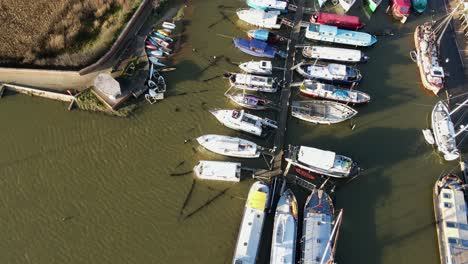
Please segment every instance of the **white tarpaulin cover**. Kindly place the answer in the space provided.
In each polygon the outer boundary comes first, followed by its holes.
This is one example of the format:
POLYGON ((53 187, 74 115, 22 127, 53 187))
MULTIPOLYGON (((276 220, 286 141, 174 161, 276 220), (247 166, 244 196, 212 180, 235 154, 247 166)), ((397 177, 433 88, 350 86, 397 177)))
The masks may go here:
POLYGON ((121 90, 120 85, 111 75, 102 73, 95 78, 94 83, 95 88, 107 96, 112 99, 114 99, 120 96, 121 94, 121 90))
POLYGON ((323 169, 328 170, 333 167, 335 158, 335 153, 331 151, 326 151, 310 147, 301 146, 299 152, 298 156, 298 160, 303 163, 307 164, 311 166, 323 169))

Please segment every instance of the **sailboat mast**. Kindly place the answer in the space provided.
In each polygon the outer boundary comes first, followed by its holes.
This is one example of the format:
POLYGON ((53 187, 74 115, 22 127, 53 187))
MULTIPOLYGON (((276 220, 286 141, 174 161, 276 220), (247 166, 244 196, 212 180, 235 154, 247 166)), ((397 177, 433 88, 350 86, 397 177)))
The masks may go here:
POLYGON ((449 111, 449 115, 451 115, 457 111, 467 103, 468 103, 468 99, 465 100, 465 101, 458 106, 453 110, 450 112, 449 111))
POLYGON ((325 257, 331 245, 331 241, 333 240, 334 235, 336 231, 339 226, 338 222, 339 223, 341 222, 342 212, 341 210, 340 213, 337 218, 336 221, 337 223, 335 224, 331 234, 328 241, 324 252, 322 256, 322 258, 320 264, 324 264, 325 257))

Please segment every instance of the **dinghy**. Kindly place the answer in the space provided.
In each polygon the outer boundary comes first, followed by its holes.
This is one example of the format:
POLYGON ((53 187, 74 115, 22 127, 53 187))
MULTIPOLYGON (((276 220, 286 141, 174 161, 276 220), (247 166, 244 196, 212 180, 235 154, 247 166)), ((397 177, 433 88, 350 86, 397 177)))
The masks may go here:
POLYGON ((246 113, 244 110, 211 110, 210 112, 224 125, 229 128, 236 130, 241 131, 252 134, 258 136, 265 136, 271 132, 272 130, 277 129, 277 125, 275 121, 266 118, 262 118, 251 114, 246 113))
POLYGON ((195 166, 193 170, 198 178, 208 180, 226 181, 235 182, 239 182, 241 174, 241 163, 230 162, 214 161, 206 161, 202 160, 195 166))
POLYGON ((468 234, 467 209, 466 196, 467 198, 466 186, 460 178, 455 175, 449 174, 444 174, 435 183, 433 191, 433 202, 439 250, 441 263, 465 263, 468 258, 468 234))
POLYGON ((314 188, 308 197, 304 209, 304 216, 302 238, 302 251, 300 263, 307 264, 330 264, 335 263, 334 255, 336 243, 338 238, 338 230, 341 224, 342 214, 341 210, 335 221, 334 216, 334 207, 330 196, 323 190, 314 188))
POLYGON ((281 196, 278 202, 276 209, 274 221, 273 233, 271 251, 270 264, 292 264, 296 263, 295 260, 296 242, 298 213, 296 199, 292 191, 288 188, 281 196))
POLYGON ((258 158, 260 155, 260 150, 255 143, 250 141, 239 138, 220 135, 208 134, 209 135, 204 135, 197 138, 197 142, 206 149, 210 151, 221 155, 233 157, 244 158, 258 158))
POLYGON ((272 33, 267 30, 263 29, 252 29, 254 30, 249 30, 247 33, 248 38, 251 39, 256 39, 262 41, 264 41, 271 44, 275 44, 279 42, 284 39, 284 38, 276 34, 272 33))
POLYGON ((339 0, 340 5, 341 5, 345 12, 345 13, 349 11, 352 6, 353 6, 356 1, 357 0, 339 0))
POLYGON ((267 61, 261 60, 263 61, 252 61, 241 63, 239 66, 239 68, 248 73, 254 74, 271 75, 272 73, 272 65, 271 61, 267 61))
POLYGON ((249 7, 256 9, 267 11, 279 11, 282 13, 286 13, 287 11, 287 2, 285 1, 271 0, 247 0, 246 2, 249 7))
POLYGON ((359 46, 370 46, 376 43, 377 39, 373 36, 367 33, 360 32, 348 30, 340 29, 335 26, 316 24, 311 23, 308 27, 306 31, 305 37, 312 40, 342 44, 346 45, 359 46))
POLYGON ((162 27, 166 29, 173 30, 176 28, 176 25, 172 23, 168 22, 163 22, 162 27))
POLYGON ((234 73, 230 73, 226 76, 229 76, 229 81, 231 86, 240 89, 254 91, 273 93, 277 92, 278 88, 277 84, 272 77, 248 74, 234 73))
POLYGON ((279 23, 279 19, 280 11, 264 11, 264 10, 249 8, 251 9, 242 9, 237 11, 236 13, 240 20, 252 25, 264 28, 273 29, 278 29, 281 27, 281 23, 279 23))
POLYGON ((285 160, 293 165, 312 172, 322 175, 339 178, 350 178, 357 175, 359 171, 358 164, 348 157, 334 153, 336 152, 322 150, 315 148, 303 146, 294 146, 290 145, 285 155, 285 160))
POLYGON ((226 94, 226 95, 231 101, 240 106, 244 108, 255 110, 265 110, 265 109, 269 108, 272 103, 271 101, 252 94, 226 94))
POLYGON ((437 150, 444 154, 445 160, 450 161, 454 160, 460 157, 459 151, 457 147, 456 140, 456 134, 455 130, 454 125, 451 119, 450 113, 447 106, 444 102, 440 101, 436 103, 433 109, 431 117, 432 121, 432 128, 436 145, 437 145, 437 150))
POLYGON ((359 62, 367 62, 369 58, 363 54, 360 50, 349 49, 328 47, 322 46, 305 46, 302 53, 304 57, 311 59, 326 60, 330 60, 334 61, 354 63, 359 62))
POLYGON ((299 74, 308 79, 313 79, 321 81, 330 82, 336 84, 343 84, 348 85, 356 82, 360 82, 362 76, 359 70, 355 68, 341 64, 329 63, 331 64, 307 63, 301 63, 293 67, 299 74))
POLYGON ((270 45, 265 42, 256 39, 248 40, 250 39, 233 38, 233 42, 236 48, 237 48, 243 52, 253 56, 259 57, 274 58, 277 56, 283 57, 285 53, 278 51, 277 47, 273 46, 270 45))
POLYGON ((327 25, 334 26, 341 28, 349 29, 353 30, 357 30, 365 26, 365 24, 361 22, 359 17, 355 16, 346 15, 342 15, 330 13, 321 12, 317 12, 311 16, 310 21, 312 23, 327 25))
POLYGON ((268 207, 269 195, 269 186, 259 180, 251 186, 244 209, 243 217, 241 223, 235 250, 234 257, 232 263, 235 264, 255 264, 260 244, 266 208, 268 207))
POLYGON ((328 125, 337 123, 342 122, 351 118, 357 114, 357 111, 348 106, 344 104, 339 103, 330 101, 312 100, 306 101, 293 101, 291 105, 291 110, 292 116, 305 121, 316 124, 328 124, 328 125))
POLYGON ((305 95, 319 98, 329 100, 345 103, 359 104, 368 103, 370 100, 370 96, 363 92, 355 90, 342 89, 330 84, 326 84, 311 80, 304 80, 303 84, 300 87, 300 92, 305 95))

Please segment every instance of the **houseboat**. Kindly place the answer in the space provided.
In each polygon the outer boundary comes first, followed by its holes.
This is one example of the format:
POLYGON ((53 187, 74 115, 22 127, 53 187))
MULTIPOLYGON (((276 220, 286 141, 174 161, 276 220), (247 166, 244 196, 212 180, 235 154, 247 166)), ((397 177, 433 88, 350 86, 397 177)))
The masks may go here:
POLYGON ((307 46, 303 49, 302 53, 304 57, 311 59, 325 60, 329 60, 343 62, 355 63, 358 62, 367 62, 369 58, 363 54, 360 50, 351 49, 339 48, 320 46, 307 46))
POLYGON ((370 46, 376 43, 377 39, 373 36, 369 34, 355 31, 340 29, 335 26, 316 24, 311 23, 308 27, 305 36, 309 39, 319 41, 341 44, 347 45, 358 46, 370 46))
POLYGON ((252 25, 255 26, 271 29, 278 29, 282 26, 279 20, 280 11, 264 11, 264 10, 249 8, 251 9, 241 9, 236 12, 240 20, 252 25))
POLYGON ((355 16, 346 15, 342 15, 330 13, 321 12, 317 12, 311 16, 310 21, 312 23, 326 25, 335 26, 341 28, 355 30, 357 30, 365 26, 365 24, 361 22, 359 17, 355 16))

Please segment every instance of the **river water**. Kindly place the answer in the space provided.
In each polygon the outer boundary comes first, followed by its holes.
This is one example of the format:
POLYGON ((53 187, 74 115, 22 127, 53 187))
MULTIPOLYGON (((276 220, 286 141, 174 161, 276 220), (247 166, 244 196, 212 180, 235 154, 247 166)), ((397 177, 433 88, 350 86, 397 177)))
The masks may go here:
MULTIPOLYGON (((124 119, 80 111, 68 112, 62 103, 17 95, 3 97, 0 106, 0 236, 0 263, 115 263, 227 263, 231 261, 246 195, 253 180, 248 179, 236 184, 196 181, 191 198, 181 212, 186 195, 192 186, 192 175, 174 176, 169 174, 188 172, 201 159, 223 160, 223 158, 203 151, 193 141, 183 142, 208 133, 243 136, 264 146, 271 146, 272 141, 255 138, 225 128, 213 118, 207 109, 235 107, 222 96, 227 87, 227 81, 221 78, 203 81, 237 69, 225 59, 235 62, 244 61, 251 58, 234 49, 230 39, 216 35, 241 36, 245 28, 239 28, 234 10, 244 4, 239 1, 228 3, 218 0, 190 2, 186 13, 185 44, 176 57, 177 70, 167 74, 168 90, 167 99, 155 105, 144 105, 130 118, 124 119), (189 218, 184 218, 228 186, 227 193, 189 218), (214 67, 208 67, 213 56, 223 57, 214 67), (235 23, 223 18, 223 13, 235 23)), ((422 89, 416 66, 408 56, 413 47, 412 33, 415 26, 430 18, 431 12, 423 16, 412 15, 406 25, 400 25, 385 14, 386 3, 368 20, 358 2, 351 13, 361 16, 367 24, 367 32, 389 27, 395 29, 395 36, 381 37, 376 45, 364 50, 371 58, 370 62, 359 66, 365 79, 358 88, 372 95, 371 104, 355 108, 360 112, 352 121, 357 126, 351 131, 349 122, 330 126, 317 126, 291 119, 288 124, 287 143, 308 145, 331 150, 356 158, 365 170, 360 177, 347 184, 340 184, 334 195, 336 208, 344 208, 344 218, 337 250, 337 263, 438 263, 439 259, 434 225, 431 190, 434 182, 442 171, 457 170, 457 164, 444 162, 425 142, 420 131, 428 126, 429 114, 437 99, 422 89)), ((451 72, 450 87, 464 87, 453 45, 444 49, 443 55, 452 59, 447 69, 451 72)), ((269 258, 268 250, 271 231, 265 231, 260 264, 269 258)), ((294 187, 302 208, 307 192, 298 187, 294 187)), ((242 161, 248 167, 265 167, 264 161, 242 161)), ((299 97, 297 90, 293 89, 293 98, 299 97)), ((274 118, 276 113, 264 113, 274 118)))

